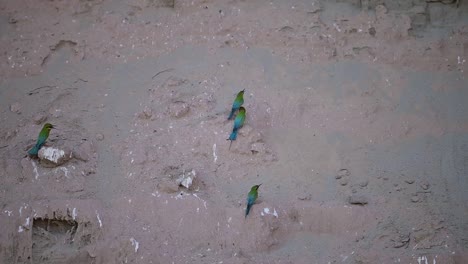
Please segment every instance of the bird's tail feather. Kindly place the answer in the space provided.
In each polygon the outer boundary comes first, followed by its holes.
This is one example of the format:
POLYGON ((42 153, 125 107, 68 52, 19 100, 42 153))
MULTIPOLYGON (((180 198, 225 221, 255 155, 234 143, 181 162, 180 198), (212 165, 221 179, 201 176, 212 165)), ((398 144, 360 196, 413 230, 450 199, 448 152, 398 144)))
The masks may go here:
POLYGON ((245 216, 246 218, 249 213, 252 205, 251 204, 247 204, 246 212, 245 216))
POLYGON ((37 156, 38 154, 39 149, 38 145, 35 145, 33 148, 28 151, 28 154, 33 156, 37 156))
POLYGON ((233 130, 233 131, 230 135, 229 140, 234 141, 232 140, 236 140, 237 136, 237 132, 239 131, 237 129, 233 130))
POLYGON ((228 120, 229 120, 233 119, 235 111, 234 107, 231 111, 230 116, 229 114, 228 120))

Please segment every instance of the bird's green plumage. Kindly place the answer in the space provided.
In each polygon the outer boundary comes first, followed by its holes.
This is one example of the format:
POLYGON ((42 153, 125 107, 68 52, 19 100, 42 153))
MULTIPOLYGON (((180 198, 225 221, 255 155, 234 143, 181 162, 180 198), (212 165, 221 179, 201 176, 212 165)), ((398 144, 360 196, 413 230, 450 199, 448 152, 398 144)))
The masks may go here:
POLYGON ((232 119, 233 118, 236 111, 241 107, 244 102, 244 98, 243 97, 245 90, 245 89, 241 91, 237 94, 237 95, 233 103, 231 112, 228 118, 228 120, 232 119))
POLYGON ((37 141, 35 145, 32 149, 28 151, 28 154, 33 156, 37 156, 40 148, 44 145, 49 135, 51 129, 54 128, 52 124, 48 123, 46 123, 43 127, 39 134, 37 141))
POLYGON ((247 203, 246 211, 245 216, 246 218, 249 213, 252 206, 255 202, 258 197, 258 188, 259 188, 261 184, 257 185, 255 185, 253 186, 248 194, 247 203))
POLYGON ((231 143, 232 145, 232 141, 236 140, 238 131, 244 124, 246 116, 246 111, 244 107, 240 107, 239 110, 239 112, 235 119, 234 124, 233 130, 228 139, 229 141, 230 139, 231 143))

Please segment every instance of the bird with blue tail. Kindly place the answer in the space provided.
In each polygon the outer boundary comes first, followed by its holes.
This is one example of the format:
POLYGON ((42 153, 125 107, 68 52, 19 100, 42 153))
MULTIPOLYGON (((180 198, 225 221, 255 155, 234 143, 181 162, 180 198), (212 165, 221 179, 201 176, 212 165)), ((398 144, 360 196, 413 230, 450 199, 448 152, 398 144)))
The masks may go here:
POLYGON ((50 130, 54 128, 55 127, 51 124, 49 123, 45 123, 43 127, 39 134, 37 141, 34 147, 28 151, 28 154, 32 156, 37 156, 40 148, 44 145, 46 141, 49 136, 50 130))
POLYGON ((244 107, 240 107, 239 110, 239 112, 236 117, 234 121, 234 125, 233 130, 228 139, 226 139, 231 141, 230 144, 229 149, 231 148, 232 142, 233 141, 237 139, 238 130, 244 125, 246 115, 246 111, 244 107))
POLYGON ((258 197, 258 189, 261 185, 260 183, 259 185, 255 185, 252 187, 251 188, 250 192, 248 193, 247 204, 245 215, 245 219, 249 213, 251 208, 255 202, 258 197))
POLYGON ((228 118, 228 120, 231 120, 234 116, 235 112, 240 109, 241 105, 242 106, 244 102, 243 94, 244 96, 245 89, 241 91, 237 94, 237 95, 233 103, 231 112, 228 118))

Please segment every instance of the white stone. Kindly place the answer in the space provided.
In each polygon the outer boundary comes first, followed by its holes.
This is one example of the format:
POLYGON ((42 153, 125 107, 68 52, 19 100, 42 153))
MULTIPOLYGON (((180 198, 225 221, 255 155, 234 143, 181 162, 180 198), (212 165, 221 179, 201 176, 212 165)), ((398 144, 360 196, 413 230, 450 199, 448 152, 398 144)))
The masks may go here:
POLYGON ((189 171, 191 172, 185 173, 183 174, 179 176, 179 177, 176 181, 178 185, 181 185, 188 189, 189 189, 193 182, 196 176, 196 172, 193 170, 189 171))
POLYGON ((70 159, 70 155, 67 155, 66 151, 59 149, 51 147, 42 147, 39 151, 38 156, 41 161, 42 166, 43 165, 50 166, 54 167, 62 165, 70 159))

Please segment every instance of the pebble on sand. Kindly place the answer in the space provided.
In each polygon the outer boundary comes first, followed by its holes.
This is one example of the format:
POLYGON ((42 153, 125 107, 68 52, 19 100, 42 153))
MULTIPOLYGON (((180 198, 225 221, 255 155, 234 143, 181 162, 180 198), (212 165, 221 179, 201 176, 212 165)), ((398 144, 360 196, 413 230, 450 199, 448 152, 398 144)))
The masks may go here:
POLYGON ((188 189, 189 189, 193 182, 193 181, 196 177, 196 172, 193 170, 189 171, 191 172, 185 173, 184 173, 181 175, 179 177, 176 181, 178 184, 188 189))
POLYGON ((350 174, 349 170, 345 169, 341 169, 337 174, 335 177, 336 179, 340 179, 346 176, 349 176, 350 174))
POLYGON ((367 196, 361 195, 357 195, 352 194, 354 195, 349 196, 348 201, 350 204, 357 205, 364 205, 368 204, 368 200, 367 196))
POLYGON ((153 116, 153 112, 152 108, 151 108, 147 106, 143 109, 143 111, 138 114, 138 118, 143 119, 154 119, 152 118, 153 116))
POLYGON ((369 181, 367 180, 362 180, 364 181, 359 182, 359 186, 362 187, 366 187, 367 186, 369 181))
POLYGON ((348 184, 348 179, 346 178, 341 178, 339 181, 340 185, 345 186, 348 184))
POLYGON ((412 179, 407 179, 404 181, 408 184, 413 184, 414 182, 414 180, 412 179))
POLYGON ((414 203, 415 203, 419 201, 419 197, 416 195, 415 195, 411 197, 411 201, 414 203))
POLYGON ((10 111, 14 113, 20 114, 22 109, 22 107, 20 103, 16 102, 10 105, 10 111))
POLYGON ((71 157, 71 152, 64 150, 56 148, 48 147, 42 147, 39 151, 38 156, 41 161, 41 165, 45 166, 46 167, 56 167, 61 165, 67 162, 71 157))
POLYGON ((420 185, 420 187, 424 190, 428 190, 430 188, 430 184, 427 182, 422 182, 420 185))
POLYGON ((96 140, 101 141, 104 139, 104 135, 100 133, 98 133, 97 135, 96 133, 96 137, 95 135, 96 140))

